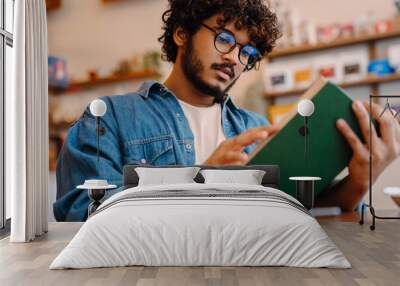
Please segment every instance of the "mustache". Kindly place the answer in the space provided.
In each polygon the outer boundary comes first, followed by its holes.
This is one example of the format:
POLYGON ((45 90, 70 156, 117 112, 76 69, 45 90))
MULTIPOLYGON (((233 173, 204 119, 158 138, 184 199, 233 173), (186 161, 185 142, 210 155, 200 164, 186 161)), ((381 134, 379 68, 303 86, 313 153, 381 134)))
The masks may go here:
POLYGON ((211 65, 211 68, 218 70, 229 69, 229 75, 231 79, 234 78, 235 78, 235 74, 233 65, 228 63, 223 63, 221 64, 215 63, 211 65))

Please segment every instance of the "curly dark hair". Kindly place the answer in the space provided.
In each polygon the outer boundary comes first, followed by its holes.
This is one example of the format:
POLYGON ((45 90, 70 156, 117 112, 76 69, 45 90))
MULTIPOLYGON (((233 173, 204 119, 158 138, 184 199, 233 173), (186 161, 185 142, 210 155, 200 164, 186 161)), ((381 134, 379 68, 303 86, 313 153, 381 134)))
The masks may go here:
POLYGON ((162 45, 163 59, 171 62, 175 62, 178 48, 173 39, 173 34, 178 27, 182 27, 185 32, 191 37, 199 28, 201 23, 205 20, 217 14, 223 15, 217 25, 222 28, 228 23, 235 20, 235 25, 237 29, 246 28, 249 32, 250 37, 262 55, 271 52, 277 40, 281 35, 278 26, 276 14, 271 11, 268 4, 263 0, 169 0, 169 6, 162 16, 164 34, 157 39, 162 45))

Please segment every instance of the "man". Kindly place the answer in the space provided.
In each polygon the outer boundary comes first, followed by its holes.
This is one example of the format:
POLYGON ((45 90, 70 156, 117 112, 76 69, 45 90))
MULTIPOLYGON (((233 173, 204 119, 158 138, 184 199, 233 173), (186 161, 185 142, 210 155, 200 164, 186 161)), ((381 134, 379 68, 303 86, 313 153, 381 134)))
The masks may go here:
MULTIPOLYGON (((145 82, 138 92, 121 96, 103 97, 109 109, 101 121, 106 130, 101 139, 101 163, 97 169, 96 159, 95 119, 87 109, 82 116, 71 128, 58 160, 57 173, 58 199, 54 205, 54 213, 57 220, 85 221, 89 200, 86 192, 75 188, 87 178, 106 178, 110 183, 122 186, 122 169, 125 164, 180 165, 206 164, 213 165, 243 165, 258 141, 266 138, 278 130, 276 126, 269 126, 264 116, 236 107, 227 94, 242 73, 255 68, 265 54, 269 53, 280 35, 275 14, 271 12, 262 0, 198 0, 194 1, 180 0, 169 0, 169 8, 163 15, 164 33, 160 38, 165 58, 174 64, 168 79, 162 84, 152 81, 145 82)), ((366 191, 368 182, 368 146, 362 144, 345 122, 338 121, 338 127, 348 141, 354 153, 349 166, 349 176, 331 189, 324 192, 316 201, 321 205, 340 205, 344 210, 354 209, 366 191)), ((373 130, 375 180, 385 167, 399 155, 400 128, 394 120, 386 115, 378 119, 381 126, 382 137, 378 137, 373 130)), ((357 102, 354 106, 364 137, 368 138, 368 121, 366 106, 357 102)), ((374 105, 372 113, 376 118, 379 114, 380 108, 374 105)), ((121 189, 107 193, 108 197, 121 189)))

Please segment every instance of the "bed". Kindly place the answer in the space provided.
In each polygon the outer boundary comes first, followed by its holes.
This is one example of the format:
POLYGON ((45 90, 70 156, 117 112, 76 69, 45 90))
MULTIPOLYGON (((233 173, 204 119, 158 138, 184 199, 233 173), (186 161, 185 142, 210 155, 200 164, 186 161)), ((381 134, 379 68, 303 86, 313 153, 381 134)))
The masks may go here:
MULTIPOLYGON (((318 223, 302 205, 292 197, 279 190, 279 166, 218 167, 218 169, 239 170, 251 169, 265 171, 260 185, 229 183, 204 183, 204 179, 200 173, 195 178, 193 183, 148 185, 138 186, 139 178, 135 165, 126 165, 124 169, 124 190, 105 201, 85 223, 72 240, 50 265, 50 269, 113 267, 137 265, 152 266, 276 266, 309 267, 350 268, 350 264, 343 254, 330 239, 318 223)), ((207 166, 198 166, 203 170, 216 168, 207 166)))

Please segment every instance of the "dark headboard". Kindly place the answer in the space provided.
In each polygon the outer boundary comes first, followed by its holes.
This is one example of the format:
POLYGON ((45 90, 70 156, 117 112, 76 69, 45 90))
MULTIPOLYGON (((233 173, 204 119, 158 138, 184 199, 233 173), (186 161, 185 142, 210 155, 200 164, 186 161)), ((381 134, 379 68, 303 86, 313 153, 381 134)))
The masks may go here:
MULTIPOLYGON (((267 171, 262 180, 262 185, 267 187, 271 187, 279 189, 280 181, 280 170, 278 165, 264 165, 242 166, 218 166, 220 167, 201 165, 194 165, 203 169, 212 169, 235 170, 239 170, 254 169, 267 171)), ((173 165, 163 166, 137 165, 125 165, 123 171, 123 175, 124 189, 129 188, 137 186, 139 178, 137 174, 134 169, 137 167, 159 168, 162 167, 168 168, 175 167, 185 167, 183 166, 177 166, 173 165)), ((204 179, 200 173, 198 173, 194 180, 199 183, 203 183, 204 179)))

